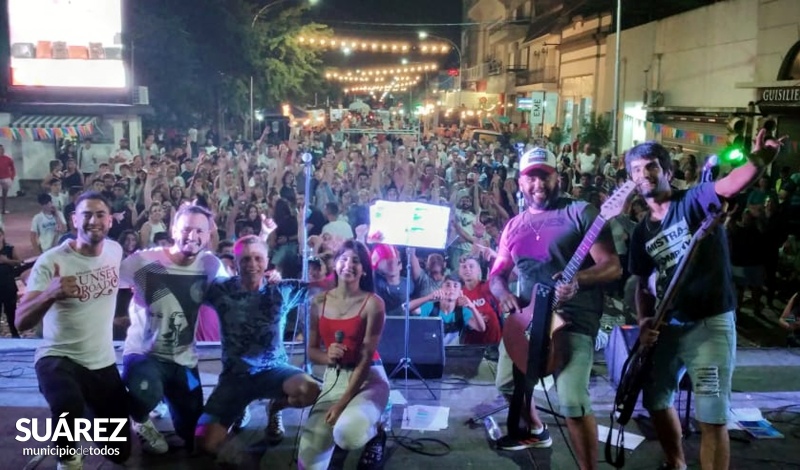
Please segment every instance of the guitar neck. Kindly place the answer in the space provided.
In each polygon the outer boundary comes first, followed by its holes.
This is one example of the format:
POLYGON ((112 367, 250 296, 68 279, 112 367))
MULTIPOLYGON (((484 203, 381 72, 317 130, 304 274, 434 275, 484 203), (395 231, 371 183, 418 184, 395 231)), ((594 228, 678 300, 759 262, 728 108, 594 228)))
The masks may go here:
POLYGON ((562 282, 567 283, 572 282, 589 253, 591 248, 599 236, 607 220, 602 215, 598 215, 592 224, 562 273, 562 282))
POLYGON ((678 264, 660 302, 657 302, 656 310, 654 315, 655 321, 654 325, 661 325, 664 321, 668 313, 675 296, 682 281, 687 268, 696 254, 700 242, 702 238, 695 235, 692 238, 685 254, 678 264))

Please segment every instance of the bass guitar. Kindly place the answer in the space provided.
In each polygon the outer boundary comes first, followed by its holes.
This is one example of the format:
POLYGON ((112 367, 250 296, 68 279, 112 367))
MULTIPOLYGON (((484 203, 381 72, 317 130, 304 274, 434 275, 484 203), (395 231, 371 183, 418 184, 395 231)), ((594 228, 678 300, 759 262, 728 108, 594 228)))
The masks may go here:
MULTIPOLYGON (((507 316, 503 329, 503 341, 508 354, 519 371, 524 372, 529 382, 534 383, 540 379, 555 372, 559 366, 565 362, 567 350, 559 346, 562 336, 559 334, 568 324, 560 314, 553 287, 542 284, 536 284, 531 295, 531 302, 520 311, 507 316)), ((635 188, 633 181, 628 181, 617 189, 602 206, 601 210, 563 271, 560 282, 567 284, 572 281, 584 262, 607 221, 615 217, 621 213, 629 196, 635 188)))
MULTIPOLYGON (((640 344, 638 338, 623 366, 621 378, 615 397, 614 404, 611 414, 611 425, 607 439, 605 451, 607 462, 617 468, 623 468, 625 459, 624 448, 624 427, 631 419, 645 382, 649 377, 654 348, 640 344), (614 423, 618 424, 619 429, 616 458, 612 457, 612 432, 614 423)), ((657 330, 669 322, 669 313, 676 294, 685 276, 686 271, 695 256, 700 242, 712 232, 724 217, 725 213, 724 208, 709 208, 709 213, 693 236, 685 253, 676 267, 669 284, 655 308, 653 326, 657 330)))

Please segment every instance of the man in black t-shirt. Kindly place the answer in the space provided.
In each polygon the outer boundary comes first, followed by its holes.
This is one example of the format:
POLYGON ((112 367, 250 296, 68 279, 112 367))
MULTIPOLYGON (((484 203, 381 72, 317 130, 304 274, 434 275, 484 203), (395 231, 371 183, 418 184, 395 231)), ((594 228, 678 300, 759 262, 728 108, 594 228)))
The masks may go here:
POLYGON ((731 381, 735 364, 736 335, 735 320, 736 300, 733 288, 729 251, 724 228, 718 227, 699 243, 693 262, 688 268, 669 315, 669 321, 656 332, 652 321, 657 300, 662 298, 682 257, 686 254, 693 235, 705 219, 722 206, 721 199, 734 197, 759 177, 764 167, 773 162, 782 142, 768 139, 763 129, 759 134, 748 162, 719 181, 701 184, 685 191, 674 191, 670 185, 673 168, 668 150, 656 142, 647 142, 630 149, 626 155, 626 169, 650 208, 650 213, 633 231, 629 252, 631 273, 638 278, 635 303, 641 330, 640 341, 644 344, 656 344, 650 378, 644 381, 643 404, 650 414, 666 457, 665 469, 686 469, 686 462, 681 445, 681 424, 673 406, 674 396, 684 369, 690 374, 696 399, 696 417, 701 429, 701 467, 708 470, 729 468, 730 452, 726 423, 730 403, 731 381))

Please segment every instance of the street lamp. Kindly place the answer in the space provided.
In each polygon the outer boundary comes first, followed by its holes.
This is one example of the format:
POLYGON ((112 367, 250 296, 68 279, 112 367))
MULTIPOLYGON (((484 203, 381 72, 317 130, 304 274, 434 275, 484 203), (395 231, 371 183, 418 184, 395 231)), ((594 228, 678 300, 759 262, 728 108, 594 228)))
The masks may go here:
MULTIPOLYGON (((255 120, 254 105, 254 78, 251 74, 250 79, 250 103, 251 133, 251 140, 253 140, 255 132, 254 131, 255 120)), ((251 23, 251 30, 254 28, 257 21, 262 14, 270 8, 287 2, 291 0, 275 0, 268 3, 263 6, 256 12, 251 23)), ((314 6, 321 0, 307 0, 310 6, 314 6)))
POLYGON ((429 37, 445 41, 452 45, 457 53, 458 59, 458 80, 457 84, 458 96, 458 108, 462 107, 461 106, 462 72, 463 65, 462 58, 462 53, 460 47, 456 43, 451 40, 447 38, 435 35, 430 34, 424 31, 420 31, 418 34, 419 40, 424 40, 429 37))

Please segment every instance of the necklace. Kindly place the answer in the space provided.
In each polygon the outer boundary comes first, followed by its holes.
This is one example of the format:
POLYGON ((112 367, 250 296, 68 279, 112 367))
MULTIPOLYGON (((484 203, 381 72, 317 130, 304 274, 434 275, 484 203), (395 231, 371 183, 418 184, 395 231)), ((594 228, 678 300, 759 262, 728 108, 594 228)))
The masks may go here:
POLYGON ((538 228, 534 226, 530 218, 534 217, 530 213, 526 211, 524 216, 526 224, 535 235, 535 240, 538 241, 541 239, 540 232, 543 228, 548 219, 543 220, 538 224, 538 228))

